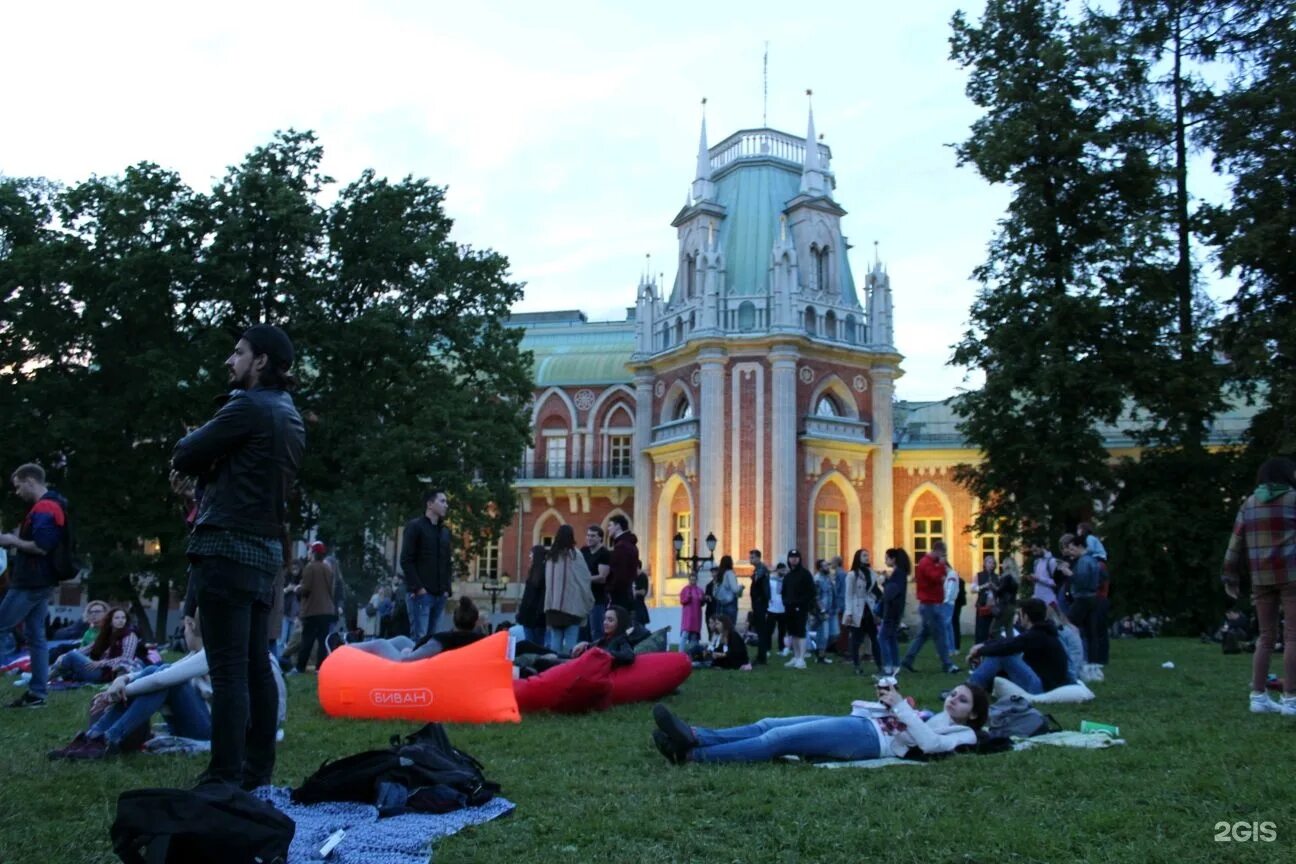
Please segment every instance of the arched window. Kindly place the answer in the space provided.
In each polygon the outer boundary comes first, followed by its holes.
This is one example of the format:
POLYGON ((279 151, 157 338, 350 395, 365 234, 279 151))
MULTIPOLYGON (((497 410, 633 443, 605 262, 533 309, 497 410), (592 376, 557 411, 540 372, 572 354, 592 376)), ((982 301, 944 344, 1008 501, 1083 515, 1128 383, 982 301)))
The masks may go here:
POLYGON ((835 313, 831 310, 826 313, 824 321, 824 334, 827 338, 834 339, 840 339, 837 326, 837 319, 835 313))
POLYGON ((856 321, 853 315, 847 315, 845 319, 845 331, 842 337, 848 342, 853 343, 857 343, 858 337, 856 326, 856 321))
POLYGON ((687 396, 680 394, 672 411, 672 420, 684 420, 693 417, 692 405, 687 396))
POLYGON ((740 304, 738 311, 738 326, 740 331, 749 331, 754 330, 756 310, 754 304, 749 301, 745 301, 740 304))
POLYGON ((815 335, 817 331, 817 315, 816 310, 812 307, 806 307, 804 317, 804 325, 807 332, 811 335, 815 335))
POLYGON ((692 255, 686 255, 686 299, 693 299, 697 293, 697 263, 696 256, 692 255))
POLYGON ((671 340, 670 327, 669 323, 664 323, 662 329, 662 348, 668 348, 671 344, 671 340))
POLYGON ((688 325, 688 331, 691 332, 696 329, 696 313, 691 311, 689 316, 688 325))
POLYGON ((682 343, 684 339, 684 323, 682 317, 678 317, 675 326, 675 337, 674 342, 677 344, 682 343))
POLYGON ((829 250, 826 248, 818 248, 812 247, 812 254, 814 258, 816 288, 820 291, 826 292, 830 289, 829 270, 829 250))
POLYGON ((823 394, 819 399, 815 407, 815 415, 821 417, 842 417, 843 413, 840 406, 833 395, 827 394, 823 394))

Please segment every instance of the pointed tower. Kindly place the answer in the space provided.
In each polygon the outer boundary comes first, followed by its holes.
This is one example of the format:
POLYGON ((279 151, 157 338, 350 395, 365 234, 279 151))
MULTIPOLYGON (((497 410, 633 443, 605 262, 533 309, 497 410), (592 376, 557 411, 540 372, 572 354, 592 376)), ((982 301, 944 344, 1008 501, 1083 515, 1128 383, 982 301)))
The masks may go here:
MULTIPOLYGON (((831 197, 828 180, 822 164, 818 140, 816 134, 812 104, 810 103, 803 168, 800 186, 801 193, 806 195, 831 197)), ((812 95, 812 90, 806 90, 808 101, 812 95)))
POLYGON ((868 320, 868 345, 894 348, 892 313, 892 296, 889 276, 879 258, 875 241, 875 260, 866 277, 865 284, 868 320))
POLYGON ((712 171, 709 151, 707 144, 707 132, 705 110, 706 98, 702 99, 703 111, 699 143, 698 147, 695 178, 692 185, 692 203, 714 200, 715 194, 715 186, 712 180, 712 171))

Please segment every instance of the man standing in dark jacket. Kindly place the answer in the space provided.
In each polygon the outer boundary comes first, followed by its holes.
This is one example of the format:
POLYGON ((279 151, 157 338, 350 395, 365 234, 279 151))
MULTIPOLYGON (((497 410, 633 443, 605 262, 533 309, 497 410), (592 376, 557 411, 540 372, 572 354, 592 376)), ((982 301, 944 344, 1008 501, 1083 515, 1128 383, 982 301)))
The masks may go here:
POLYGON ((770 632, 769 609, 771 594, 770 576, 768 568, 763 564, 761 551, 753 548, 749 553, 749 563, 753 566, 751 595, 752 611, 752 625, 756 631, 758 642, 758 654, 755 662, 760 665, 766 665, 768 661, 767 657, 770 646, 770 632))
POLYGON ((448 499, 444 490, 432 489, 424 495, 425 513, 407 523, 404 531, 400 556, 401 569, 406 585, 410 636, 416 643, 435 631, 452 586, 451 535, 444 522, 448 507, 448 499))
POLYGON ((629 531, 627 518, 620 514, 614 514, 609 520, 609 533, 613 541, 607 585, 608 603, 628 610, 634 607, 634 581, 639 571, 640 562, 636 536, 629 531))
POLYGON ((784 580, 783 591, 787 629, 792 647, 793 657, 784 665, 791 668, 805 669, 806 628, 808 616, 817 604, 817 592, 813 577, 808 569, 804 567, 799 550, 793 549, 787 554, 788 573, 784 580))
POLYGON ((968 679, 990 692, 996 676, 1005 677, 1030 694, 1043 693, 1074 682, 1069 675, 1067 655, 1053 624, 1047 620, 1047 607, 1040 598, 1031 598, 1020 605, 1017 624, 1022 633, 1015 637, 999 639, 973 646, 968 655, 970 663, 980 658, 980 663, 968 679))
POLYGON ((289 393, 294 352, 291 341, 279 327, 260 323, 247 329, 226 362, 232 390, 214 418, 176 444, 172 466, 180 473, 197 478, 203 491, 187 549, 212 686, 212 734, 210 762, 200 781, 238 784, 250 789, 270 782, 275 759, 278 694, 267 651, 274 576, 283 565, 287 515, 287 499, 301 461, 305 442, 304 425, 289 393))
MULTIPOLYGON (((0 546, 7 547, 15 552, 11 569, 11 584, 0 604, 0 648, 10 641, 10 633, 22 622, 29 645, 32 675, 28 690, 7 705, 14 708, 35 708, 45 706, 48 680, 48 651, 45 625, 50 591, 58 583, 50 556, 65 538, 67 501, 45 486, 45 472, 39 465, 25 464, 16 469, 11 478, 15 493, 31 507, 16 534, 0 534, 0 546)), ((0 660, 8 660, 0 650, 0 660)))

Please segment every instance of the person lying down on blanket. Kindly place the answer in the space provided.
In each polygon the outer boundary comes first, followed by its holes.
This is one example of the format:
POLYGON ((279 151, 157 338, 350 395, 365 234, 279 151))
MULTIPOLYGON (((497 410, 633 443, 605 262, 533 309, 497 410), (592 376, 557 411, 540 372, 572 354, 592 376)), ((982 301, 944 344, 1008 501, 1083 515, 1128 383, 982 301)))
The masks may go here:
POLYGON ((943 710, 924 722, 909 702, 898 692, 893 679, 882 679, 878 686, 878 703, 856 702, 850 715, 838 717, 814 716, 763 719, 751 725, 720 729, 689 726, 660 703, 653 708, 653 718, 658 728, 652 734, 653 744, 671 763, 702 762, 758 762, 791 755, 809 759, 864 760, 906 755, 915 749, 927 755, 953 751, 957 746, 976 746, 978 733, 988 717, 989 699, 985 690, 974 684, 961 684, 948 693, 943 710))
MULTIPOLYGON (((184 617, 184 637, 189 653, 175 663, 155 665, 131 674, 118 677, 103 691, 97 694, 91 706, 92 723, 87 730, 78 734, 68 746, 48 752, 49 759, 99 759, 122 752, 124 743, 146 740, 152 715, 161 711, 173 736, 206 741, 211 739, 211 684, 197 613, 193 617, 184 617)), ((278 722, 282 726, 286 711, 286 691, 277 662, 269 664, 275 680, 279 704, 278 722)))

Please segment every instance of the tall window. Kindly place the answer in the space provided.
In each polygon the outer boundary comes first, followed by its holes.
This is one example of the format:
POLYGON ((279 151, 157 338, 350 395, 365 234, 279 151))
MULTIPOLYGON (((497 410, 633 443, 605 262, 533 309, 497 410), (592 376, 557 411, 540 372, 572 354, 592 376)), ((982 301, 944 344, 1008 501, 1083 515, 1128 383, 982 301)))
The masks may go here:
POLYGON ((914 554, 915 558, 930 551, 932 542, 943 538, 943 519, 913 519, 914 554))
POLYGON ((827 248, 811 249, 814 259, 816 286, 817 290, 825 292, 829 290, 829 252, 827 248))
POLYGON ((612 435, 609 439, 609 471, 608 476, 612 478, 624 478, 632 476, 632 435, 612 435))
MULTIPOLYGON (((685 556, 690 556, 695 554, 693 547, 691 511, 686 511, 675 512, 675 532, 681 535, 683 539, 681 554, 685 556)), ((677 575, 688 574, 688 565, 680 561, 676 567, 677 575)))
POLYGON ((499 575, 500 547, 499 543, 492 542, 482 547, 481 553, 476 560, 475 569, 475 576, 478 581, 495 580, 499 575))
POLYGON ((827 558, 842 555, 841 544, 841 514, 836 511, 821 511, 816 511, 816 557, 827 558))
POLYGON ((686 257, 686 299, 691 299, 695 297, 697 292, 697 260, 695 256, 690 255, 686 257))
POLYGON ((567 436, 548 436, 546 440, 546 477, 551 478, 561 478, 567 476, 567 436))

